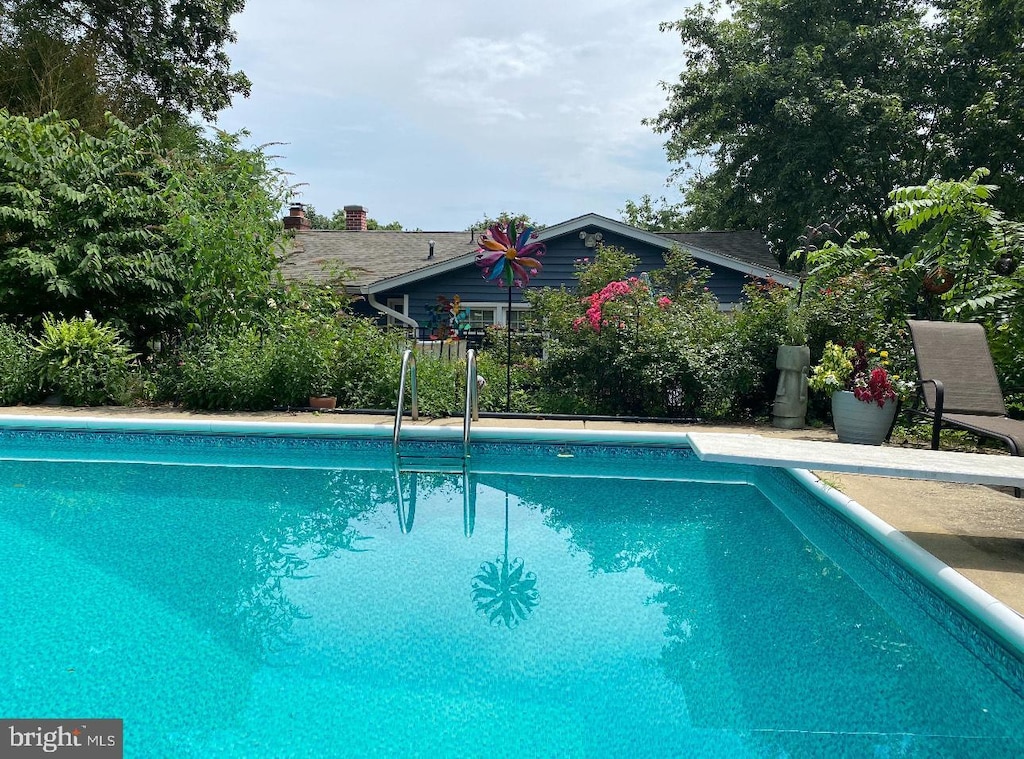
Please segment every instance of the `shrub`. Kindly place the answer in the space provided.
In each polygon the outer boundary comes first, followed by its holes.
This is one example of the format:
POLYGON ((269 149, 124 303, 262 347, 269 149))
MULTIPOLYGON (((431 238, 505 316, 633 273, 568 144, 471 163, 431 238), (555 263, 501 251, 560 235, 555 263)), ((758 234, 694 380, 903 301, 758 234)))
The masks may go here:
POLYGON ((768 414, 775 395, 777 376, 775 366, 778 347, 784 344, 803 344, 802 326, 797 315, 797 293, 771 280, 757 280, 743 287, 747 302, 735 312, 732 328, 734 339, 730 341, 733 351, 727 359, 732 370, 732 415, 738 417, 741 413, 768 414))
MULTIPOLYGON (((432 417, 456 416, 464 414, 466 362, 448 360, 426 355, 418 358, 417 367, 418 411, 425 416, 432 417)), ((391 404, 393 406, 397 397, 397 386, 391 404)))
POLYGON ((397 396, 402 351, 405 346, 403 337, 400 333, 385 332, 366 319, 353 316, 344 316, 338 338, 338 356, 333 375, 340 405, 350 408, 394 408, 397 396))
POLYGON ((267 409, 272 405, 273 395, 271 378, 272 356, 260 331, 248 326, 235 331, 217 330, 194 338, 184 344, 178 354, 177 381, 173 389, 175 398, 190 408, 214 410, 256 410, 267 409))
POLYGON ((989 345, 1010 415, 1016 418, 1024 418, 1024 363, 1019 359, 1024 351, 1024 320, 1018 316, 995 326, 988 324, 989 345))
POLYGON ((32 400, 35 395, 36 376, 32 360, 32 343, 26 335, 11 325, 0 323, 0 405, 13 405, 32 400))
POLYGON ((131 352, 118 330, 110 325, 103 325, 88 316, 83 319, 54 320, 50 317, 44 318, 42 335, 34 349, 41 391, 61 394, 64 402, 73 405, 96 405, 123 400, 128 380, 136 355, 131 352))
POLYGON ((550 335, 547 360, 540 368, 540 402, 543 409, 554 412, 677 417, 709 413, 722 414, 721 387, 729 365, 721 362, 721 344, 714 341, 724 334, 725 318, 718 311, 714 297, 702 288, 679 288, 682 300, 677 301, 653 291, 648 283, 636 276, 625 280, 614 281, 582 299, 560 289, 533 298, 534 307, 544 314, 550 335))
MULTIPOLYGON (((508 392, 507 347, 479 351, 477 361, 478 376, 484 378, 486 382, 479 395, 479 406, 482 411, 522 413, 536 413, 541 410, 537 390, 540 383, 539 374, 540 360, 536 357, 524 355, 521 350, 517 353, 516 335, 513 335, 513 349, 511 371, 511 396, 508 392)), ((464 409, 464 394, 460 403, 460 414, 464 409)), ((465 393, 464 378, 459 385, 465 393)), ((464 364, 460 372, 465 376, 464 364)), ((528 349, 530 342, 524 343, 528 349)))
POLYGON ((280 324, 268 330, 264 347, 270 354, 267 393, 273 403, 289 406, 305 406, 310 396, 338 395, 339 386, 336 375, 339 362, 342 325, 336 316, 294 310, 284 314, 280 324))

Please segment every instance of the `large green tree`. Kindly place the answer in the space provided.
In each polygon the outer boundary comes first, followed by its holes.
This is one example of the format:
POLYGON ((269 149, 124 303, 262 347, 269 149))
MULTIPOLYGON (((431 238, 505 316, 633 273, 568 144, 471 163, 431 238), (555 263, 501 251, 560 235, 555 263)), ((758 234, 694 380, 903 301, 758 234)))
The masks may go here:
POLYGON ((233 71, 224 47, 235 39, 229 19, 244 8, 244 0, 36 0, 0 0, 0 108, 34 117, 57 108, 67 118, 80 119, 83 125, 98 126, 95 113, 110 110, 132 126, 153 115, 182 119, 195 112, 210 120, 229 105, 234 94, 248 95, 250 83, 243 72, 233 71))
POLYGON ((936 57, 923 26, 921 5, 913 0, 865 0, 856 4, 837 0, 738 0, 724 19, 720 2, 691 8, 682 19, 662 26, 679 34, 684 48, 685 68, 677 82, 664 85, 669 96, 666 108, 647 123, 667 137, 667 154, 687 179, 688 228, 758 228, 765 233, 784 262, 807 225, 846 216, 853 227, 869 229, 878 240, 891 241, 894 232, 884 216, 888 192, 909 177, 917 177, 930 139, 928 65, 936 57), (697 158, 707 169, 693 171, 697 158))
POLYGON ((636 228, 657 232, 664 231, 686 231, 687 219, 684 205, 680 203, 671 203, 663 196, 656 201, 648 194, 643 194, 639 201, 627 200, 624 208, 620 210, 621 217, 624 222, 636 228))
POLYGON ((247 133, 217 132, 212 138, 200 140, 194 150, 174 151, 166 161, 171 173, 164 193, 170 214, 165 229, 174 248, 183 290, 182 304, 186 323, 190 328, 205 328, 215 325, 235 327, 254 321, 265 311, 280 282, 278 255, 281 251, 281 208, 290 193, 282 171, 276 168, 262 148, 247 148, 241 144, 247 133))
POLYGON ((74 131, 74 126, 52 113, 34 120, 0 111, 0 312, 8 319, 38 324, 47 312, 60 317, 82 316, 88 311, 100 320, 110 320, 143 336, 159 330, 161 324, 175 318, 181 294, 180 279, 163 230, 168 214, 163 189, 169 174, 158 160, 159 140, 150 124, 133 129, 111 117, 106 134, 100 137, 74 131))
POLYGON ((280 212, 288 187, 261 148, 243 148, 240 135, 221 133, 169 152, 162 147, 155 122, 132 128, 110 115, 106 134, 94 137, 52 113, 33 119, 0 111, 0 317, 38 325, 44 313, 71 319, 89 312, 98 319, 116 323, 140 346, 151 336, 216 325, 234 327, 257 320, 269 307, 278 283, 277 260, 281 234, 280 212))
POLYGON ((941 56, 934 71, 936 133, 941 136, 937 141, 933 171, 928 178, 967 176, 978 166, 986 166, 991 172, 990 181, 1001 188, 994 201, 1008 217, 1024 217, 1024 152, 1020 148, 1024 132, 1024 4, 1019 0, 934 0, 938 13, 937 22, 931 29, 941 56))

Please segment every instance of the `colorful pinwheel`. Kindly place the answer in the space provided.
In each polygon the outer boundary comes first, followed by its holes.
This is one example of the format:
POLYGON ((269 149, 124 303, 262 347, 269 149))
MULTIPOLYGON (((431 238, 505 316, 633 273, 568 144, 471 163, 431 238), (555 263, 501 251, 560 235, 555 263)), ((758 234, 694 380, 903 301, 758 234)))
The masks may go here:
POLYGON ((500 224, 493 225, 481 235, 478 251, 477 264, 483 268, 485 278, 489 281, 497 281, 501 287, 516 285, 522 288, 528 284, 531 275, 536 275, 543 265, 536 259, 545 253, 544 243, 530 241, 534 234, 533 228, 525 227, 517 236, 515 222, 510 220, 505 228, 500 224))

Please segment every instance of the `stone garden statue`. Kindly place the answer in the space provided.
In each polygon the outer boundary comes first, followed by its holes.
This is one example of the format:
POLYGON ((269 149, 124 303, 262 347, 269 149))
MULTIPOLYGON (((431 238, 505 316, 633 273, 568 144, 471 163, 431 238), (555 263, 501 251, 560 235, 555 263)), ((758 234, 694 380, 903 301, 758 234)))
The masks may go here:
POLYGON ((776 365, 780 372, 776 395, 773 406, 773 426, 786 429, 798 429, 804 427, 808 397, 808 379, 810 368, 810 350, 808 346, 783 345, 778 348, 776 365))

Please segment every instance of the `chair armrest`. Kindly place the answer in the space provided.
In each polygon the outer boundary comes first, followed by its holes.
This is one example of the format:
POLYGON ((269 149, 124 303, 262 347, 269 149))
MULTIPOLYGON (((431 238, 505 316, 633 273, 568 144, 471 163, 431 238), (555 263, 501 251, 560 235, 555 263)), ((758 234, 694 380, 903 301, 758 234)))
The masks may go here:
POLYGON ((920 381, 920 385, 930 384, 934 386, 935 394, 935 402, 932 410, 933 416, 931 446, 932 450, 939 450, 939 435, 944 404, 944 386, 941 380, 935 379, 925 379, 920 381))

